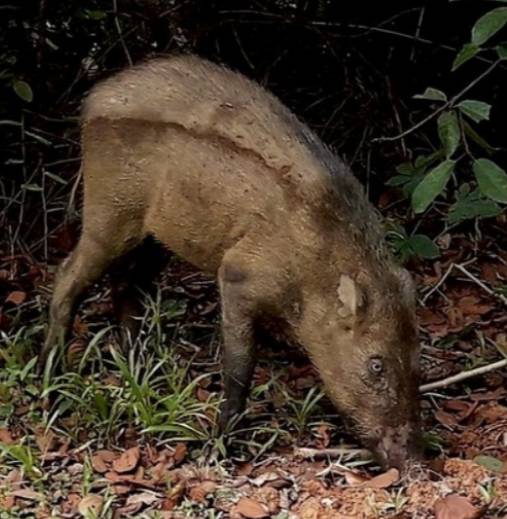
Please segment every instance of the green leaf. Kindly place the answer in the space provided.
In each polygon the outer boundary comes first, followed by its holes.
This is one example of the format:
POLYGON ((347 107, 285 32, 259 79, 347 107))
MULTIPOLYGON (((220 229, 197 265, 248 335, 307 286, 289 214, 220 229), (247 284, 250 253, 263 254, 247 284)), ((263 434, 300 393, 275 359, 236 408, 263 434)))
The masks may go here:
POLYGON ((399 164, 399 165, 395 168, 397 172, 401 174, 402 175, 410 175, 414 173, 414 167, 410 161, 399 164))
POLYGON ((90 19, 99 21, 107 17, 107 13, 105 11, 99 10, 94 10, 84 9, 83 11, 84 17, 90 19))
POLYGON ((429 155, 421 155, 416 157, 415 161, 415 165, 418 170, 425 168, 438 160, 444 158, 445 153, 441 150, 437 150, 429 155))
POLYGON ((410 237, 409 241, 409 245, 412 250, 414 254, 424 259, 432 259, 437 257, 440 255, 440 251, 437 245, 427 236, 423 234, 417 234, 410 237))
POLYGON ((99 412, 100 416, 103 420, 107 419, 109 415, 109 406, 105 396, 98 392, 95 392, 94 396, 95 404, 96 407, 99 412))
POLYGON ((502 43, 496 47, 497 54, 499 58, 503 60, 506 59, 507 59, 507 43, 502 43))
POLYGON ((16 93, 18 97, 25 101, 29 103, 33 101, 33 92, 29 84, 22 80, 14 80, 12 84, 14 92, 16 93))
POLYGON ((447 101, 447 97, 444 92, 435 88, 429 87, 421 94, 417 94, 412 97, 418 99, 422 99, 438 101, 447 101))
POLYGON ((482 193, 489 198, 497 202, 503 203, 507 203, 507 173, 495 163, 489 159, 481 158, 473 162, 473 170, 482 193))
POLYGON ((411 180, 411 176, 407 175, 395 175, 386 181, 385 183, 387 186, 396 187, 400 187, 406 184, 411 180))
POLYGON ((501 213, 502 209, 497 203, 489 199, 483 197, 478 188, 470 193, 469 185, 465 183, 460 188, 457 194, 457 198, 456 203, 451 206, 447 218, 448 223, 452 225, 471 219, 480 218, 487 218, 496 216, 501 213))
POLYGON ((412 207, 416 213, 423 213, 431 203, 438 195, 442 193, 452 173, 456 161, 446 160, 430 171, 416 187, 412 194, 412 207))
POLYGON ((473 100, 462 100, 457 106, 461 111, 461 112, 469 117, 476 122, 480 122, 483 120, 489 120, 490 115, 491 105, 487 103, 481 101, 473 100))
POLYGON ((440 139, 444 147, 446 154, 446 159, 452 156, 456 150, 460 142, 460 129, 458 119, 456 113, 453 111, 448 111, 441 114, 438 119, 438 131, 440 139))
POLYGON ((466 136, 467 136, 490 155, 494 153, 498 149, 490 144, 469 125, 467 121, 463 120, 462 122, 466 136))
POLYGON ((507 7, 498 7, 488 12, 477 20, 472 29, 472 35, 471 39, 472 43, 479 46, 485 43, 507 23, 507 7))
POLYGON ((452 71, 454 71, 462 65, 477 55, 481 50, 479 46, 472 43, 466 43, 458 53, 455 58, 452 64, 452 71))
POLYGON ((474 463, 480 465, 493 472, 502 472, 503 466, 503 461, 492 456, 486 455, 478 455, 473 459, 474 463))

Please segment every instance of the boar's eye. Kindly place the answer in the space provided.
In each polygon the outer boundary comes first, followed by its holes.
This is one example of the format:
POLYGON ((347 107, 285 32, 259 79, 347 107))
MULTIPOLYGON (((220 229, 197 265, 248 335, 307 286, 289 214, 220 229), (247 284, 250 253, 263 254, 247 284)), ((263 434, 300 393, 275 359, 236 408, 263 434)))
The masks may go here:
POLYGON ((377 376, 381 374, 382 374, 384 367, 382 359, 379 357, 371 357, 368 362, 368 369, 371 374, 377 376))

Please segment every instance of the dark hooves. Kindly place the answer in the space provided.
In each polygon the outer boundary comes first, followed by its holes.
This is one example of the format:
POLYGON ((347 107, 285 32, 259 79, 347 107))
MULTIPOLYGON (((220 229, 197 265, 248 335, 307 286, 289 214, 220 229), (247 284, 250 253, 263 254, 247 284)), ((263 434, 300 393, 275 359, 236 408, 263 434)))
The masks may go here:
POLYGON ((231 431, 239 420, 241 413, 240 409, 236 406, 228 405, 226 401, 221 407, 219 412, 218 425, 218 429, 220 434, 225 435, 231 431))

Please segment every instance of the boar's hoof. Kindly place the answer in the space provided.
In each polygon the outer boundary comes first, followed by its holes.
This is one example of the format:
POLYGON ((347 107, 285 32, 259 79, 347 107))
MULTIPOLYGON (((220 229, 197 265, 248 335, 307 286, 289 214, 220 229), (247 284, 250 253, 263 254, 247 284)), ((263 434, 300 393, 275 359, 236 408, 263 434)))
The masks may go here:
POLYGON ((238 420, 241 413, 241 407, 229 401, 225 401, 220 408, 219 416, 218 421, 219 432, 223 434, 231 431, 233 427, 238 420))

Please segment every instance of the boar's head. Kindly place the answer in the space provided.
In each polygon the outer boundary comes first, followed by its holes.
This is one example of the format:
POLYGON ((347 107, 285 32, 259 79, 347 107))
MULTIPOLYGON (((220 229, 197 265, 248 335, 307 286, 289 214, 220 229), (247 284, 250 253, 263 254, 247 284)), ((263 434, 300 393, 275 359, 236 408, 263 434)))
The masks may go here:
POLYGON ((303 316, 303 328, 312 329, 305 344, 320 373, 330 398, 363 444, 374 452, 383 466, 403 467, 407 459, 415 455, 419 425, 418 381, 419 377, 419 349, 415 313, 415 291, 409 274, 402 269, 394 268, 374 277, 363 272, 355 275, 340 274, 337 285, 320 288, 314 300, 310 297, 303 316))

